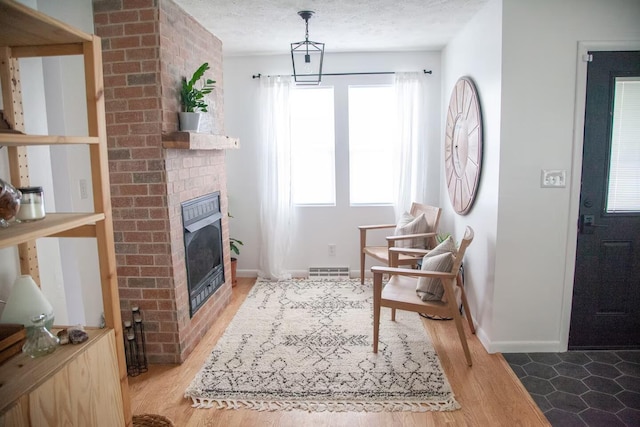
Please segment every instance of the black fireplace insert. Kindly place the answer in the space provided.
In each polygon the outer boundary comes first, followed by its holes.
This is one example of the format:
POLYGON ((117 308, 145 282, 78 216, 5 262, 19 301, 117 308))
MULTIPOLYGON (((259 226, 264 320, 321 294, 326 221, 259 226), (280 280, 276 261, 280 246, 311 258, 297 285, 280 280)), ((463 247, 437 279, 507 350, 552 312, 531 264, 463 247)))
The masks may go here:
POLYGON ((190 316, 192 317, 205 302, 225 281, 224 276, 223 253, 220 204, 220 192, 215 192, 181 203, 184 232, 185 256, 190 306, 190 316))

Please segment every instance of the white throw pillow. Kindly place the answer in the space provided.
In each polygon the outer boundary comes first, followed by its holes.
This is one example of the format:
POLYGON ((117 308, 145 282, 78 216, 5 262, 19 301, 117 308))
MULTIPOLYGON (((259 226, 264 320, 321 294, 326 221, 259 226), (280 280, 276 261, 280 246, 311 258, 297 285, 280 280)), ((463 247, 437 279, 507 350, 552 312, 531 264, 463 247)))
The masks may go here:
MULTIPOLYGON (((453 254, 457 251, 457 249, 454 241, 450 235, 447 239, 442 242, 427 254, 423 258, 421 270, 427 271, 450 272, 453 266, 454 258, 453 254)), ((423 301, 428 301, 441 300, 444 295, 444 288, 440 278, 422 277, 417 280, 416 292, 423 301)))
MULTIPOLYGON (((397 236, 412 234, 426 233, 430 231, 429 226, 425 217, 424 212, 416 217, 414 217, 406 212, 401 217, 396 226, 395 233, 393 233, 397 236)), ((424 249, 426 246, 426 238, 417 238, 413 239, 399 240, 395 241, 394 246, 404 248, 419 248, 424 249)))

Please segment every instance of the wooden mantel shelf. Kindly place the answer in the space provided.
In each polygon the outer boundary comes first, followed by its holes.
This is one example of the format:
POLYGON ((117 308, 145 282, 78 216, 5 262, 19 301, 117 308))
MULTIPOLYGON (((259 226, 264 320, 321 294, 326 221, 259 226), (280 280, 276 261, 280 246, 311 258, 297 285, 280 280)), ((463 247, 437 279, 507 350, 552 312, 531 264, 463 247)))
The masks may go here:
POLYGON ((177 131, 172 133, 162 135, 162 144, 164 148, 173 149, 206 150, 239 149, 239 139, 223 135, 187 132, 181 131, 177 131))

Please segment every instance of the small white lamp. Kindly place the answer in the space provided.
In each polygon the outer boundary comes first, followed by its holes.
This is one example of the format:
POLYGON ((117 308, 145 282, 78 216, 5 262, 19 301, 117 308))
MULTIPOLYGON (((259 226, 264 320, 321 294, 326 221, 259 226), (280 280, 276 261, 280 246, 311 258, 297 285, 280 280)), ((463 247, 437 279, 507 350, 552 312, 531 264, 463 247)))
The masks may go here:
POLYGON ((50 330, 53 325, 54 317, 53 307, 48 301, 36 283, 30 275, 21 275, 15 280, 1 317, 0 318, 0 323, 10 323, 23 324, 27 329, 33 326, 32 318, 41 314, 45 314, 45 326, 50 330))

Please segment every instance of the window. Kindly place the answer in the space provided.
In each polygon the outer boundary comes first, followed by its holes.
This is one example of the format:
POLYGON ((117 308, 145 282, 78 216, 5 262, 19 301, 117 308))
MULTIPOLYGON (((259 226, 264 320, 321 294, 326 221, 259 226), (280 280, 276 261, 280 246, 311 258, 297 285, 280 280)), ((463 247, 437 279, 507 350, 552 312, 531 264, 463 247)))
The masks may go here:
POLYGON ((607 213, 615 213, 635 212, 640 211, 640 122, 640 79, 636 77, 616 77, 615 82, 615 92, 609 174, 607 201, 607 213))
POLYGON ((292 176, 293 198, 295 204, 304 205, 335 205, 336 200, 335 185, 335 142, 334 119, 334 93, 332 87, 315 87, 313 88, 296 88, 291 90, 290 98, 291 104, 291 114, 292 176))
POLYGON ((348 90, 349 110, 350 201, 351 205, 372 204, 393 204, 393 173, 390 167, 394 154, 394 149, 397 139, 395 130, 396 114, 394 91, 392 86, 350 86, 348 90))

